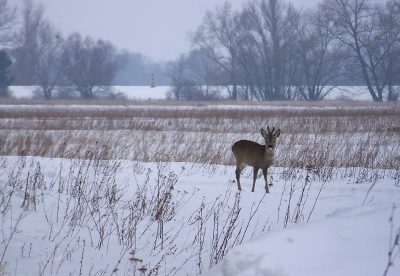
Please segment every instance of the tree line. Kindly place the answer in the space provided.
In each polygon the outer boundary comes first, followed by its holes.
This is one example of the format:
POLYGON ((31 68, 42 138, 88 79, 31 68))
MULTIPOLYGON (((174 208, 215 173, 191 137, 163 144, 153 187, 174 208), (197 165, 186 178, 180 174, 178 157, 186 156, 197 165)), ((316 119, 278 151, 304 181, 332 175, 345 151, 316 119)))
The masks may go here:
POLYGON ((378 102, 385 100, 392 101, 398 100, 400 93, 397 87, 400 81, 400 1, 373 2, 368 0, 324 0, 315 7, 308 9, 299 9, 281 0, 251 0, 244 3, 241 10, 234 11, 228 2, 205 14, 203 22, 196 31, 190 33, 189 38, 193 46, 190 52, 182 55, 171 64, 169 72, 172 82, 170 97, 179 100, 217 99, 221 97, 219 87, 225 86, 229 92, 229 98, 233 100, 321 100, 335 87, 341 85, 359 85, 366 86, 372 99, 378 102))
POLYGON ((192 44, 191 51, 168 63, 156 63, 140 54, 118 50, 111 42, 82 35, 77 32, 66 37, 45 18, 45 8, 43 4, 37 4, 32 0, 25 0, 20 13, 5 0, 0 0, 0 58, 0 96, 10 96, 8 85, 34 85, 38 87, 35 95, 46 99, 72 97, 92 98, 99 97, 124 97, 112 89, 112 85, 150 85, 150 74, 155 73, 157 85, 172 85, 167 97, 177 100, 215 100, 225 98, 225 90, 231 100, 323 100, 336 86, 359 85, 366 86, 373 101, 398 101, 400 94, 400 0, 388 0, 384 2, 375 2, 371 0, 323 0, 315 7, 308 9, 298 9, 283 0, 251 0, 244 2, 240 10, 233 10, 229 1, 206 13, 202 24, 187 36, 192 44), (16 24, 19 13, 21 25, 16 24))
POLYGON ((164 77, 165 65, 155 62, 138 53, 131 53, 125 50, 119 51, 111 42, 100 39, 96 40, 89 36, 83 37, 78 31, 64 38, 61 32, 49 21, 45 17, 45 5, 36 3, 32 0, 25 0, 19 14, 16 7, 11 7, 7 0, 0 0, 0 45, 3 49, 0 53, 0 96, 7 97, 11 96, 8 86, 12 85, 35 85, 39 88, 34 92, 36 97, 41 97, 46 99, 78 97, 87 98, 116 98, 125 96, 113 90, 112 85, 150 85, 150 77, 153 72, 157 73, 159 83, 168 84, 168 80, 164 77), (22 23, 17 26, 17 19, 22 23), (141 68, 135 71, 131 68, 141 68))

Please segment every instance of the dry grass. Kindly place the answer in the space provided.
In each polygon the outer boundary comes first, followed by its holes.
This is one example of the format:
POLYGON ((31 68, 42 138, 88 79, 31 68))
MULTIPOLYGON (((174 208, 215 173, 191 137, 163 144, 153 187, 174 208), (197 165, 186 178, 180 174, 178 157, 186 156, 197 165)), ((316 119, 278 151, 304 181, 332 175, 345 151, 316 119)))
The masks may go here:
POLYGON ((291 168, 299 168, 313 167, 316 173, 326 178, 332 172, 332 168, 353 168, 357 167, 399 170, 400 150, 400 109, 398 104, 388 103, 344 102, 322 102, 318 103, 296 102, 250 103, 251 105, 230 102, 196 103, 163 102, 164 106, 159 105, 161 101, 129 101, 121 103, 109 101, 101 101, 102 106, 96 105, 99 101, 84 102, 77 105, 75 101, 53 101, 30 105, 3 105, 0 109, 0 154, 76 158, 84 158, 88 150, 94 146, 102 147, 102 157, 108 159, 128 159, 138 161, 188 162, 202 164, 209 169, 214 164, 234 165, 230 148, 234 141, 241 139, 248 139, 261 142, 260 127, 271 125, 281 128, 282 134, 278 142, 276 166, 291 168))
MULTIPOLYGON (((0 105, 0 167, 5 185, 0 186, 0 214, 8 224, 2 224, 1 231, 12 229, 0 242, 7 245, 0 256, 0 275, 5 274, 7 269, 6 254, 8 246, 23 219, 33 211, 43 208, 49 229, 43 238, 57 244, 40 263, 40 275, 57 272, 71 255, 80 260, 80 272, 85 258, 85 249, 107 250, 112 237, 116 237, 119 245, 124 247, 119 262, 103 268, 97 267, 97 275, 109 275, 121 268, 123 258, 129 253, 133 273, 146 267, 148 275, 161 274, 160 268, 167 265, 166 257, 175 254, 184 256, 181 267, 169 268, 170 275, 191 270, 195 275, 200 274, 223 258, 230 248, 269 229, 272 221, 255 220, 265 208, 264 196, 250 207, 250 213, 242 212, 241 194, 230 184, 224 194, 208 202, 204 197, 199 207, 191 206, 194 211, 187 222, 176 214, 191 204, 196 188, 192 193, 173 189, 180 175, 199 169, 210 175, 215 174, 219 164, 233 165, 234 159, 230 148, 235 140, 248 139, 262 142, 260 127, 271 125, 281 128, 275 165, 282 168, 272 168, 271 176, 284 182, 276 223, 283 220, 284 226, 309 220, 319 196, 315 200, 311 209, 308 194, 314 180, 321 180, 320 194, 327 181, 338 178, 348 181, 376 183, 377 179, 387 177, 396 179, 395 185, 400 186, 400 107, 394 104, 321 102, 313 104, 301 102, 255 103, 248 104, 227 102, 202 104, 166 102, 124 102, 124 106, 115 102, 103 102, 97 106, 94 101, 83 104, 50 101, 36 104, 0 105), (60 164, 52 175, 46 174, 39 158, 28 158, 24 156, 61 157, 60 164), (190 226, 191 235, 188 243, 176 251, 179 235, 183 235, 185 226, 190 226), (134 160, 131 176, 120 179, 124 168, 120 159, 134 160), (169 171, 168 162, 194 163, 190 166, 183 164, 181 173, 169 171), (134 190, 131 178, 144 174, 144 184, 136 181, 137 187, 133 194, 126 196, 129 187, 134 190), (151 169, 143 167, 143 162, 156 162, 156 176, 154 181, 151 169), (90 238, 81 242, 77 237, 79 231, 88 231, 90 238), (138 259, 130 248, 140 248, 146 259, 138 259), (12 199, 22 203, 21 208, 12 208, 12 199), (9 163, 5 156, 17 156, 17 162, 9 163), (48 191, 53 191, 57 198, 48 195, 48 191), (175 226, 173 231, 167 230, 170 224, 175 226), (263 230, 256 230, 259 222, 263 230), (210 244, 204 237, 212 237, 210 244)), ((21 249, 21 258, 25 256, 24 245, 21 249)))

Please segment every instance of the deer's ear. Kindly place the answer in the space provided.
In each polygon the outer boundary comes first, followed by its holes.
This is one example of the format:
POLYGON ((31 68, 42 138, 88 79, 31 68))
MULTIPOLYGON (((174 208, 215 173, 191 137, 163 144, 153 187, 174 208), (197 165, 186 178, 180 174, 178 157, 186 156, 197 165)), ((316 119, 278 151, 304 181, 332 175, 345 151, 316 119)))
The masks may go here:
POLYGON ((280 129, 279 129, 274 133, 274 137, 277 138, 280 136, 280 129))
POLYGON ((267 135, 266 131, 262 128, 261 129, 261 134, 265 139, 267 136, 267 135))

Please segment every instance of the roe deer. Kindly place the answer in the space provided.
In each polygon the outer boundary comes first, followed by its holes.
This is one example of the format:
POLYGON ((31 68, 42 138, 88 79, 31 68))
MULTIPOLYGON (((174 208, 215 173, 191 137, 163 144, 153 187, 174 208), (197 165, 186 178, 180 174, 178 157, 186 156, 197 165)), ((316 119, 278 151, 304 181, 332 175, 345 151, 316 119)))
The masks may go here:
POLYGON ((261 134, 265 140, 265 145, 261 145, 255 142, 247 140, 242 140, 235 142, 232 147, 232 151, 236 159, 236 163, 237 167, 235 172, 238 186, 238 190, 242 190, 240 182, 240 175, 242 171, 246 165, 253 167, 253 183, 252 192, 254 192, 256 179, 258 174, 259 169, 262 169, 265 181, 265 185, 266 193, 269 193, 269 189, 267 179, 267 175, 268 169, 272 164, 274 160, 274 153, 276 141, 280 134, 280 128, 276 132, 274 126, 271 132, 268 125, 267 129, 268 133, 261 127, 261 134))

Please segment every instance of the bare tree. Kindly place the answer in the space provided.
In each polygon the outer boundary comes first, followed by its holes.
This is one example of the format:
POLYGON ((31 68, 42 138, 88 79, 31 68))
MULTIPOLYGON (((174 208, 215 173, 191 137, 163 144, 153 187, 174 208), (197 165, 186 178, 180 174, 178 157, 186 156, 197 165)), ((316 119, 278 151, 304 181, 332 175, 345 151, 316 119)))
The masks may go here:
POLYGON ((42 4, 37 4, 31 0, 25 0, 23 10, 23 23, 21 29, 15 36, 15 47, 12 52, 17 62, 14 67, 15 73, 18 77, 19 83, 25 85, 38 84, 40 87, 39 93, 47 99, 51 99, 55 86, 59 84, 61 73, 60 67, 58 63, 59 59, 62 41, 61 33, 48 21, 44 18, 45 8, 42 4))
POLYGON ((198 87, 202 92, 202 98, 205 100, 212 100, 219 99, 219 95, 220 91, 219 86, 223 84, 221 81, 222 77, 221 78, 222 73, 219 66, 214 62, 200 49, 194 49, 189 52, 188 58, 188 67, 190 78, 193 79, 198 87))
POLYGON ((269 38, 267 46, 270 53, 267 57, 268 62, 267 69, 268 67, 267 75, 269 79, 270 86, 269 90, 273 99, 283 99, 284 77, 284 73, 285 45, 287 41, 285 37, 286 28, 288 23, 288 17, 285 16, 285 7, 280 0, 272 0, 264 1, 264 0, 259 3, 260 10, 262 15, 264 27, 264 31, 269 38))
POLYGON ((184 100, 184 93, 185 85, 183 84, 187 81, 184 81, 188 78, 187 75, 187 58, 185 54, 183 54, 179 56, 179 58, 175 61, 170 63, 168 73, 169 71, 169 76, 171 79, 171 88, 169 92, 168 98, 174 99, 179 101, 180 100, 184 100))
POLYGON ((15 60, 12 70, 16 78, 17 85, 32 85, 37 84, 37 79, 34 73, 35 71, 34 67, 36 63, 37 42, 38 32, 43 20, 45 8, 42 4, 37 5, 31 0, 25 0, 24 3, 22 13, 22 24, 20 29, 14 36, 14 46, 11 53, 15 60))
POLYGON ((239 97, 245 100, 251 100, 255 99, 258 100, 262 99, 263 93, 261 93, 263 85, 262 79, 262 75, 263 70, 261 70, 260 61, 261 59, 257 50, 257 45, 248 32, 241 28, 242 31, 241 36, 242 37, 241 42, 239 45, 238 62, 241 69, 240 80, 243 86, 239 93, 239 97))
POLYGON ((8 69, 12 64, 12 62, 7 53, 3 50, 1 50, 0 53, 0 97, 10 97, 11 93, 8 88, 11 84, 13 82, 14 78, 10 78, 8 75, 9 71, 8 69))
POLYGON ((10 7, 8 4, 8 0, 0 0, 0 45, 8 45, 9 42, 12 41, 12 34, 13 28, 15 24, 17 11, 16 7, 10 7))
POLYGON ((169 75, 172 81, 171 88, 168 92, 167 97, 172 99, 179 100, 204 100, 203 92, 201 88, 201 83, 199 86, 196 82, 193 72, 193 68, 191 68, 192 63, 196 61, 190 60, 193 57, 183 54, 175 61, 170 63, 169 75))
POLYGON ((189 35, 191 42, 202 50, 207 56, 224 70, 228 76, 227 82, 228 90, 230 85, 233 86, 231 96, 232 100, 237 100, 237 93, 238 77, 237 73, 238 69, 238 62, 237 58, 238 50, 238 46, 237 35, 239 26, 238 19, 239 18, 238 13, 233 12, 231 5, 227 1, 225 4, 216 8, 215 12, 208 11, 204 19, 203 23, 196 32, 189 35))
POLYGON ((60 32, 55 29, 53 25, 46 21, 40 25, 37 40, 37 48, 35 52, 35 57, 34 72, 41 88, 41 92, 46 99, 51 99, 53 95, 53 91, 57 85, 60 85, 60 81, 62 77, 62 72, 60 62, 61 49, 63 40, 60 32))
POLYGON ((169 76, 172 82, 168 97, 169 98, 177 100, 216 100, 221 99, 221 91, 220 87, 221 71, 220 67, 214 62, 200 49, 193 49, 187 54, 183 54, 175 61, 169 63, 169 76))
MULTIPOLYGON (((374 101, 382 101, 386 94, 388 100, 398 100, 400 92, 396 87, 400 80, 400 0, 389 0, 384 4, 369 3, 372 0, 325 0, 314 9, 304 12, 296 9, 282 0, 250 0, 244 4, 242 13, 233 12, 229 3, 217 7, 215 11, 208 11, 201 26, 189 36, 194 48, 216 64, 222 73, 218 75, 219 81, 210 83, 223 83, 232 88, 231 99, 260 100, 274 100, 291 99, 295 96, 307 100, 322 100, 335 87, 345 82, 355 84, 365 83, 371 96, 374 101)), ((191 80, 190 85, 197 84, 200 88, 206 81, 203 72, 204 66, 197 73, 189 77, 187 72, 185 78, 191 80)), ((185 71, 195 69, 199 64, 199 60, 189 54, 185 59, 185 71)), ((184 69, 177 64, 176 69, 184 69)))
POLYGON ((116 53, 116 48, 109 42, 101 40, 94 41, 89 35, 84 40, 79 33, 74 33, 67 38, 63 46, 61 61, 62 68, 67 81, 66 86, 79 93, 84 98, 90 98, 106 96, 111 93, 110 86, 120 65, 116 53))
POLYGON ((378 45, 378 50, 383 52, 382 57, 382 62, 380 63, 381 75, 387 85, 387 101, 396 101, 399 99, 400 93, 396 88, 396 84, 398 85, 400 81, 400 0, 389 0, 384 4, 380 4, 377 9, 378 13, 381 31, 382 33, 380 41, 378 45))
MULTIPOLYGON (((265 86, 264 61, 262 53, 263 52, 260 48, 262 43, 256 39, 255 39, 251 23, 248 19, 249 13, 245 8, 240 14, 237 31, 236 31, 238 50, 237 58, 239 66, 238 70, 239 80, 242 86, 239 92, 239 98, 246 100, 251 100, 255 99, 260 100, 265 100, 263 91, 265 91, 265 86)), ((254 5, 247 4, 250 6, 254 9, 254 5)))
POLYGON ((285 87, 287 82, 285 75, 285 67, 287 67, 290 48, 295 43, 294 38, 294 26, 298 20, 298 14, 291 5, 286 5, 279 0, 255 0, 247 3, 242 14, 243 27, 248 31, 248 38, 254 42, 246 44, 249 46, 246 59, 251 62, 258 61, 257 69, 249 77, 255 76, 260 92, 260 98, 263 100, 274 100, 285 99, 285 87), (251 58, 252 53, 257 56, 251 58))
POLYGON ((392 30, 390 38, 386 35, 388 31, 382 24, 382 18, 379 12, 379 5, 373 5, 367 0, 325 0, 320 6, 325 18, 329 18, 328 25, 330 32, 345 45, 351 49, 353 53, 353 57, 358 63, 361 69, 362 77, 366 85, 371 96, 374 101, 382 101, 385 88, 387 84, 387 76, 382 73, 382 66, 387 66, 383 64, 387 58, 394 41, 399 40, 399 35, 398 28, 392 30), (385 36, 390 39, 385 43, 381 43, 385 40, 385 36))
POLYGON ((306 11, 299 22, 298 39, 296 47, 296 54, 294 58, 297 64, 298 69, 292 77, 292 81, 296 86, 302 98, 306 100, 321 100, 335 88, 339 78, 345 73, 343 70, 345 62, 348 57, 348 52, 337 46, 336 37, 329 32, 328 25, 324 23, 325 18, 323 17, 319 7, 316 9, 306 11))
MULTIPOLYGON (((11 8, 8 4, 8 0, 0 0, 0 46, 8 46, 12 39, 12 32, 16 18, 16 7, 11 8)), ((14 78, 9 78, 9 68, 12 64, 12 60, 10 58, 8 54, 5 50, 1 50, 0 53, 0 97, 7 97, 12 96, 8 88, 14 80, 14 78)))

